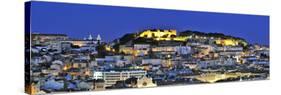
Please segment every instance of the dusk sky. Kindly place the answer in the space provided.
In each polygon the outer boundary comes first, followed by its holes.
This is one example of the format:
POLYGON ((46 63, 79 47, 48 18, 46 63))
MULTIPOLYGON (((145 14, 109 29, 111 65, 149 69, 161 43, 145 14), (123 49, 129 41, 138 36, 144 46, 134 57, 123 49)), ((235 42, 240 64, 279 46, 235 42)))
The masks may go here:
POLYGON ((269 16, 244 15, 200 12, 189 11, 169 10, 156 9, 138 8, 118 7, 108 6, 104 6, 77 4, 61 3, 39 2, 35 2, 33 1, 31 6, 31 31, 37 33, 47 33, 66 34, 70 37, 75 38, 83 38, 91 34, 95 37, 100 33, 102 40, 107 41, 111 41, 122 36, 127 33, 139 32, 145 29, 159 29, 157 28, 166 29, 176 29, 178 32, 186 30, 192 30, 204 32, 212 32, 223 33, 227 35, 231 35, 236 37, 240 37, 245 39, 251 43, 257 43, 267 45, 269 45, 269 16))

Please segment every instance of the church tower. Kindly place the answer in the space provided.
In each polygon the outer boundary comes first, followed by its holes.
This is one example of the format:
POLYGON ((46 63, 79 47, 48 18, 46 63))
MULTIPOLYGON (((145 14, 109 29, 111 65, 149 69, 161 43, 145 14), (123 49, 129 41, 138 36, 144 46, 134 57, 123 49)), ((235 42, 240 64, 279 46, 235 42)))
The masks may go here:
POLYGON ((101 39, 100 34, 98 34, 96 39, 98 42, 99 45, 101 41, 101 39))
POLYGON ((93 40, 93 38, 91 34, 90 34, 88 38, 88 40, 93 40))

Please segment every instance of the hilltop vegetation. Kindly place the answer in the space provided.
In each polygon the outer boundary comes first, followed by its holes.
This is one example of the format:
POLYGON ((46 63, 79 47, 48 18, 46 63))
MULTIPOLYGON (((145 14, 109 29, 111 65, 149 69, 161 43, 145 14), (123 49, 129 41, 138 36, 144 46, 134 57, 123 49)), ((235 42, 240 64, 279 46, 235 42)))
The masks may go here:
MULTIPOLYGON (((224 33, 208 33, 196 31, 189 30, 185 30, 187 31, 178 32, 177 37, 189 37, 187 38, 195 37, 199 37, 200 40, 200 37, 206 37, 207 39, 211 38, 216 39, 226 39, 230 40, 237 41, 239 45, 246 46, 247 44, 246 40, 242 38, 232 36, 223 34, 224 33)), ((130 34, 125 34, 125 35, 118 39, 118 43, 115 45, 124 45, 128 44, 127 45, 131 43, 132 45, 132 43, 137 44, 145 44, 143 43, 150 44, 155 44, 159 41, 154 41, 153 39, 149 38, 143 38, 139 37, 139 34, 141 33, 128 33, 130 34)))

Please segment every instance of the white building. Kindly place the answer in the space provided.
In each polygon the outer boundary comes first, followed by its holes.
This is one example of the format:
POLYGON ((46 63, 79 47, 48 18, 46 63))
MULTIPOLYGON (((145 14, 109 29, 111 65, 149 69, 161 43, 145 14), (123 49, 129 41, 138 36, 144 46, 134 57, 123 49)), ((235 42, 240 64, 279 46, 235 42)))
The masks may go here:
POLYGON ((155 65, 159 65, 163 62, 162 61, 161 59, 142 59, 142 64, 148 64, 155 65))
POLYGON ((105 82, 105 87, 108 87, 113 85, 118 81, 123 81, 129 78, 133 77, 140 78, 144 76, 146 76, 147 72, 145 71, 139 70, 141 71, 117 71, 101 72, 96 72, 94 71, 93 79, 103 79, 105 82))
POLYGON ((149 50, 150 50, 150 45, 148 44, 134 44, 134 48, 133 48, 136 52, 137 57, 138 56, 142 56, 147 55, 149 50))
POLYGON ((192 53, 191 52, 191 47, 187 46, 177 46, 174 48, 177 53, 181 55, 184 55, 192 53))

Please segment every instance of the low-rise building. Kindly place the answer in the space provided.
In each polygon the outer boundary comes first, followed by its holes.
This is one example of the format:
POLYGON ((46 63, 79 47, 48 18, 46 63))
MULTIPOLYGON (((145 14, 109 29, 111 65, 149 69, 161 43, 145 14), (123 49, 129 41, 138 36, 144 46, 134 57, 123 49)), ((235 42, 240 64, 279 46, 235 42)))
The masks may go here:
POLYGON ((148 44, 134 44, 134 49, 133 47, 134 53, 134 55, 137 56, 143 56, 147 55, 149 50, 150 50, 150 45, 148 44))
POLYGON ((140 70, 138 71, 111 71, 105 72, 107 71, 102 72, 98 72, 94 71, 93 75, 94 77, 92 78, 97 79, 103 79, 105 82, 105 87, 108 87, 113 85, 118 81, 123 81, 129 78, 133 77, 140 78, 144 76, 146 76, 147 72, 145 71, 140 70))
POLYGON ((50 42, 55 41, 61 41, 69 39, 68 38, 68 36, 64 34, 31 34, 31 39, 32 45, 43 44, 44 45, 48 45, 50 42))

